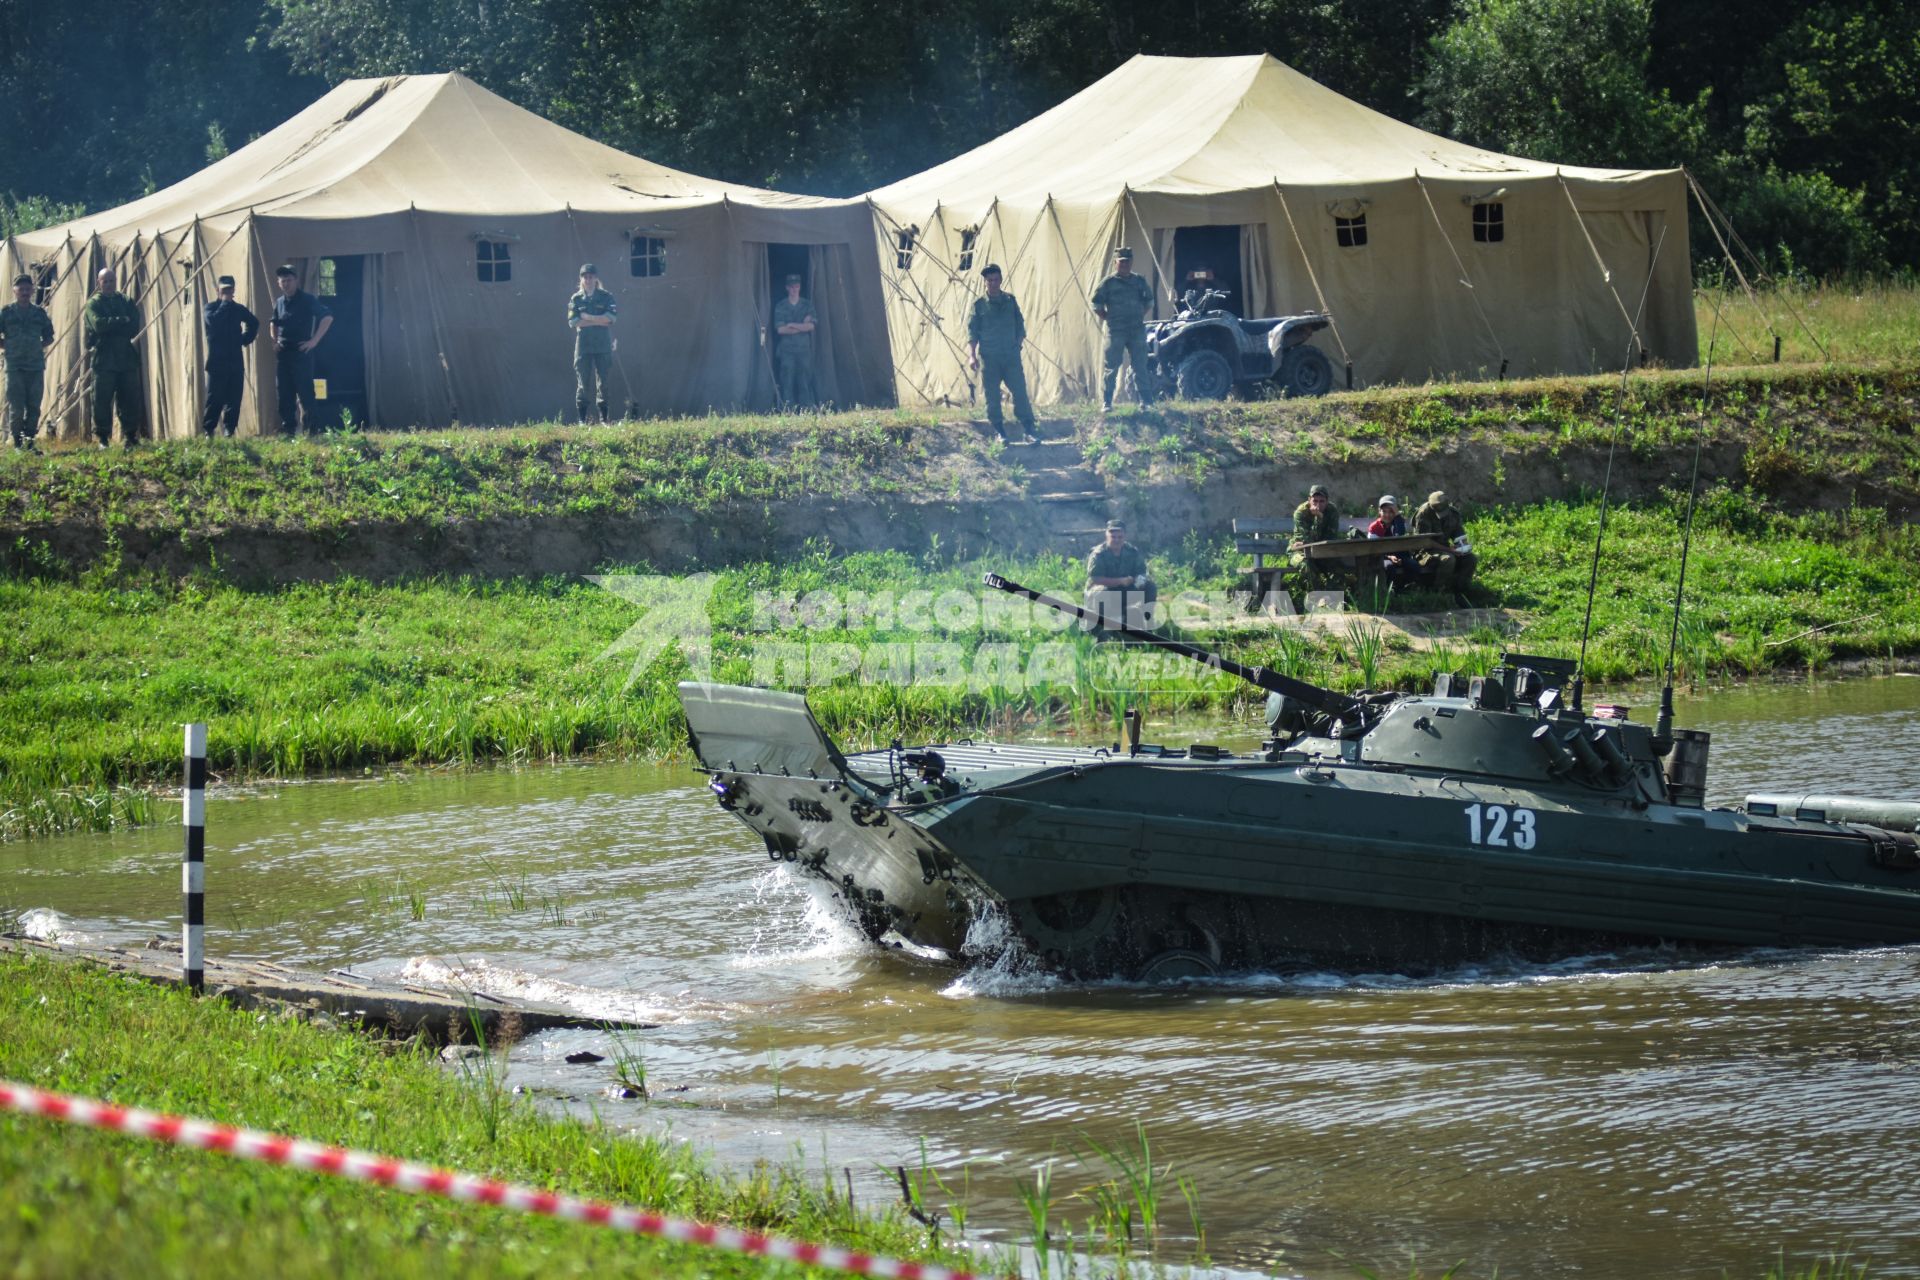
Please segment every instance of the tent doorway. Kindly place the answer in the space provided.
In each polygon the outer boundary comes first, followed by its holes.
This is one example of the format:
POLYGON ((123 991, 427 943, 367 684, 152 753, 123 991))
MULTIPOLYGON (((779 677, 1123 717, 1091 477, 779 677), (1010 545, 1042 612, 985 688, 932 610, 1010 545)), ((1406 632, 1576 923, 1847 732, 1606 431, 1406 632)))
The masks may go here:
POLYGON ((333 317, 327 337, 315 351, 315 378, 324 380, 327 388, 325 419, 330 427, 339 427, 349 419, 360 428, 370 424, 364 313, 367 283, 366 259, 361 255, 320 257, 314 291, 333 317))
POLYGON ((1239 225, 1202 225, 1175 228, 1172 269, 1176 277, 1172 283, 1175 296, 1182 296, 1189 289, 1215 288, 1229 291, 1226 307, 1243 317, 1254 315, 1265 306, 1265 298, 1247 299, 1241 257, 1242 229, 1239 225), (1199 273, 1207 273, 1211 279, 1202 279, 1199 273))
POLYGON ((858 297, 853 243, 796 244, 784 243, 748 243, 750 269, 757 295, 754 299, 762 345, 750 402, 761 409, 774 404, 775 359, 771 308, 786 295, 785 280, 789 273, 800 277, 802 294, 815 306, 817 323, 812 342, 815 390, 821 407, 848 407, 862 403, 888 403, 892 373, 883 334, 864 329, 860 319, 869 303, 858 297), (759 274, 764 252, 765 275, 759 274))

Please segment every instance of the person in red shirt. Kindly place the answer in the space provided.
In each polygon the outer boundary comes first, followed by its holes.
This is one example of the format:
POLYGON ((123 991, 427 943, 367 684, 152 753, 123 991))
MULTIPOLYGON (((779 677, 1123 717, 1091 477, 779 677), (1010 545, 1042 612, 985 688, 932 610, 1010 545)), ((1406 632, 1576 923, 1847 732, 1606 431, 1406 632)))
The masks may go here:
MULTIPOLYGON (((1377 504, 1378 514, 1368 527, 1367 538, 1372 539, 1405 536, 1408 532, 1407 520, 1400 513, 1396 499, 1390 494, 1381 496, 1377 504)), ((1406 556, 1390 555, 1382 558, 1382 566, 1388 576, 1397 582, 1403 580, 1410 574, 1412 566, 1406 556)))

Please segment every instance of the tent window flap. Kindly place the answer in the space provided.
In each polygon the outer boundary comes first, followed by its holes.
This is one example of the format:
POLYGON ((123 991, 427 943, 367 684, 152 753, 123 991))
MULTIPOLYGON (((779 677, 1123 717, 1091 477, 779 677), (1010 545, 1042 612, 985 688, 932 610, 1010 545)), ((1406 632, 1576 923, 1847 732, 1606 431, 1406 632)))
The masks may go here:
POLYGON ((476 278, 483 283, 508 283, 511 279, 510 244, 503 241, 476 240, 476 278))
POLYGON ((979 226, 962 229, 960 233, 960 250, 957 270, 963 272, 973 268, 975 248, 979 232, 979 226))
POLYGON ((1473 240, 1478 243, 1499 243, 1504 241, 1504 203, 1474 203, 1472 214, 1473 240))
POLYGON ((666 241, 661 238, 645 236, 634 236, 630 241, 630 276, 637 278, 654 278, 663 276, 666 272, 666 241))

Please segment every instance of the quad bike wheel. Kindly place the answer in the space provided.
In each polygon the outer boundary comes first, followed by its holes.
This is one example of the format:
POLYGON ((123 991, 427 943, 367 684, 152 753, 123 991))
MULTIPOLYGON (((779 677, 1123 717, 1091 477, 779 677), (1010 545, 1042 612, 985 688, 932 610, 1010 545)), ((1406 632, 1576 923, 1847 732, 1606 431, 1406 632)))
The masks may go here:
POLYGON ((1333 370, 1329 358, 1319 348, 1306 344, 1288 348, 1274 381, 1286 395, 1298 398, 1323 396, 1333 388, 1333 370))
POLYGON ((1226 357, 1213 349, 1202 349, 1187 356, 1177 368, 1175 379, 1178 395, 1185 400, 1221 400, 1226 398, 1234 385, 1233 369, 1226 357))

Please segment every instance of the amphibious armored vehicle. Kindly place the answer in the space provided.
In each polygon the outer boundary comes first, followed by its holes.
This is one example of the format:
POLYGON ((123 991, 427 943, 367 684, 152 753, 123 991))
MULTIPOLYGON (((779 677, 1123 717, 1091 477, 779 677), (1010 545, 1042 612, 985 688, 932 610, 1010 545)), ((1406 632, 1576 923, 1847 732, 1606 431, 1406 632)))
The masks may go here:
MULTIPOLYGON (((1306 963, 1412 971, 1498 952, 1545 958, 1633 942, 1848 946, 1920 942, 1920 805, 1840 797, 1751 796, 1739 809, 1704 808, 1708 735, 1630 721, 1614 708, 1582 709, 1570 661, 1512 654, 1486 678, 1439 677, 1431 693, 1345 695, 1123 626, 1122 640, 1167 649, 1240 676, 1266 690, 1269 737, 1257 753, 1128 745, 1104 750, 964 743, 842 754, 796 694, 713 684, 681 685, 692 744, 719 803, 762 836, 768 856, 829 884, 850 917, 875 941, 891 935, 961 960, 1009 931, 980 925, 1003 920, 1049 968, 1071 975, 1165 979, 1306 963)), ((1097 622, 1087 611, 989 575, 988 583, 1097 622)))

